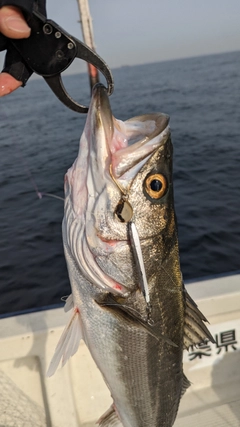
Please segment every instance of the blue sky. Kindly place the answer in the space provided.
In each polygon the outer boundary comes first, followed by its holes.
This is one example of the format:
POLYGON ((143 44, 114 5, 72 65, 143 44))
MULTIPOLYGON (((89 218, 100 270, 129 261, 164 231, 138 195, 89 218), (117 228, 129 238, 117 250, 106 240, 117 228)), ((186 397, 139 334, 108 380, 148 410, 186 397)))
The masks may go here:
MULTIPOLYGON (((93 20, 94 35, 97 51, 113 69, 120 66, 162 61, 164 60, 231 51, 240 50, 240 0, 210 0, 206 1, 188 0, 110 0, 88 0, 93 20)), ((47 0, 48 17, 54 20, 74 36, 82 38, 79 19, 77 0, 47 0)), ((78 60, 72 71, 85 71, 84 65, 78 60)))

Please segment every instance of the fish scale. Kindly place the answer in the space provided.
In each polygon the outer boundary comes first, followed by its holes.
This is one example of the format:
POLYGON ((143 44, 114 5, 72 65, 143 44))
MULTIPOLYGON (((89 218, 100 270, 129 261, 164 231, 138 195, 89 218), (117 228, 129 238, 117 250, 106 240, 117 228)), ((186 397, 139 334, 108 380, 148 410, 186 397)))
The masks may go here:
POLYGON ((100 84, 95 87, 77 159, 67 173, 65 180, 65 213, 63 223, 63 243, 72 291, 72 295, 67 301, 67 308, 73 310, 73 314, 60 339, 48 371, 49 376, 54 373, 61 359, 63 363, 76 352, 80 339, 84 340, 111 393, 114 403, 98 422, 101 427, 173 427, 181 397, 190 384, 183 372, 182 359, 184 348, 201 343, 206 339, 214 340, 203 322, 207 321, 184 289, 180 265, 176 219, 174 209, 172 170, 172 146, 168 124, 169 117, 161 113, 148 114, 121 122, 113 117, 105 87, 100 84), (135 141, 133 145, 126 145, 131 139, 135 141))

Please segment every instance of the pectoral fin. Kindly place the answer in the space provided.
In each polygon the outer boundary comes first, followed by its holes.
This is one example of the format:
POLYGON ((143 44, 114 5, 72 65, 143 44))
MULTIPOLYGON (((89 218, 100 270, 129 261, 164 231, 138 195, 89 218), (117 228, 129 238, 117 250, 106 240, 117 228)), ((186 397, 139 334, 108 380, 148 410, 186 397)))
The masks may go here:
POLYGON ((76 307, 73 310, 72 316, 69 322, 65 328, 56 347, 55 352, 51 361, 47 372, 47 376, 52 376, 55 372, 62 358, 62 366, 64 366, 69 358, 75 354, 79 347, 80 341, 83 337, 81 320, 79 311, 76 307))
POLYGON ((136 324, 136 327, 140 328, 146 331, 150 335, 158 341, 161 340, 174 347, 178 347, 170 338, 165 335, 159 333, 158 326, 157 324, 152 324, 154 325, 148 323, 147 319, 142 318, 140 314, 137 311, 123 303, 118 302, 112 295, 106 294, 101 301, 94 300, 98 305, 102 306, 103 309, 114 312, 115 316, 117 316, 124 322, 128 321, 132 324, 136 324))
POLYGON ((198 308, 196 304, 185 290, 186 302, 185 314, 184 335, 184 346, 187 350, 191 345, 197 345, 204 342, 204 341, 209 340, 214 343, 215 342, 210 332, 204 323, 208 321, 198 308))
POLYGON ((67 312, 74 308, 73 298, 72 294, 70 294, 65 301, 64 311, 67 312))

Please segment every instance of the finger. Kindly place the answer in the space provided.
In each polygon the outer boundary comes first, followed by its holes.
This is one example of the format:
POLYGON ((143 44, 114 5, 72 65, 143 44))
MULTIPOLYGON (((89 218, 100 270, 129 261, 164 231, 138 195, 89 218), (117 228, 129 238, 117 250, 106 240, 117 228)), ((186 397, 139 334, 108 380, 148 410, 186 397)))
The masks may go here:
POLYGON ((4 73, 8 73, 18 81, 22 82, 22 83, 24 87, 29 78, 32 74, 33 71, 29 68, 22 58, 21 56, 11 43, 9 43, 7 50, 6 57, 5 55, 4 69, 1 71, 4 73))
POLYGON ((7 36, 5 37, 18 39, 19 38, 25 38, 29 37, 31 29, 27 24, 23 16, 23 15, 19 9, 12 6, 5 6, 0 9, 0 32, 7 36))
POLYGON ((0 76, 0 97, 4 96, 12 92, 18 88, 22 85, 22 82, 15 79, 14 77, 7 73, 1 73, 0 76))

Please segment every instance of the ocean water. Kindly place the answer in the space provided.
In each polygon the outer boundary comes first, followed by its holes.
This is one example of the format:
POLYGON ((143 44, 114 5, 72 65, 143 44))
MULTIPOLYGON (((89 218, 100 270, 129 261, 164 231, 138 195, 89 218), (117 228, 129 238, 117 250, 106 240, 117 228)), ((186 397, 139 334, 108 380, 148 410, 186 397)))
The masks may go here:
MULTIPOLYGON (((160 111, 169 114, 174 148, 174 169, 175 203, 178 221, 181 261, 184 280, 240 270, 240 219, 240 52, 120 68, 113 71, 116 89, 110 99, 114 115, 122 120, 141 114, 160 111)), ((75 159, 86 116, 69 111, 59 102, 42 79, 30 81, 26 88, 0 100, 0 195, 1 199, 0 220, 0 314, 57 304, 61 302, 60 297, 69 294, 70 289, 63 252, 61 236, 61 222, 63 214, 63 201, 48 197, 38 198, 36 191, 51 193, 63 197, 63 176, 75 159)), ((63 78, 70 93, 83 103, 89 102, 89 89, 87 75, 82 74, 63 78)))

